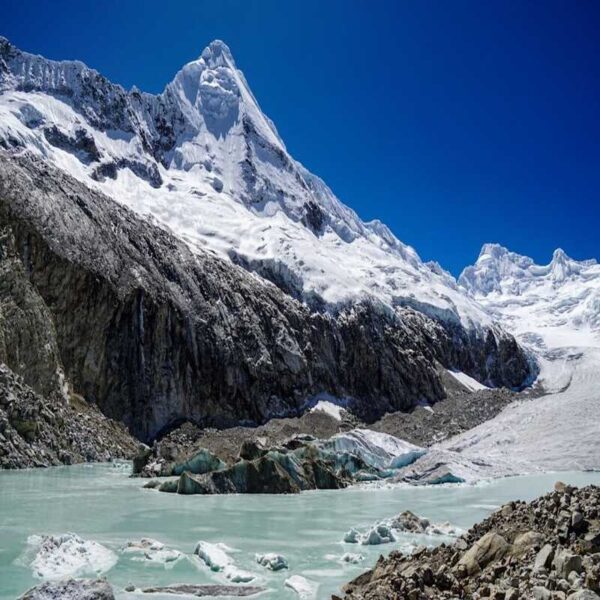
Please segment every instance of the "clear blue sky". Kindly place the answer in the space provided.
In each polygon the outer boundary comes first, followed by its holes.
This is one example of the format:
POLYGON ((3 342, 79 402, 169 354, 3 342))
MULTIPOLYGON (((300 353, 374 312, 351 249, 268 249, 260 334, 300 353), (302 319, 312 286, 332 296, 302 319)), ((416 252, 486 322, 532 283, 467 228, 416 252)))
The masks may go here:
POLYGON ((293 156, 323 178, 341 199, 367 220, 377 217, 387 223, 400 239, 414 246, 424 259, 435 259, 455 274, 475 259, 483 242, 496 241, 545 263, 558 245, 576 258, 600 257, 600 2, 595 0, 541 1, 467 1, 253 0, 98 2, 3 0, 0 32, 23 49, 57 59, 78 58, 128 88, 134 84, 147 91, 160 92, 182 64, 196 58, 213 38, 227 42, 265 112, 273 119, 293 156))

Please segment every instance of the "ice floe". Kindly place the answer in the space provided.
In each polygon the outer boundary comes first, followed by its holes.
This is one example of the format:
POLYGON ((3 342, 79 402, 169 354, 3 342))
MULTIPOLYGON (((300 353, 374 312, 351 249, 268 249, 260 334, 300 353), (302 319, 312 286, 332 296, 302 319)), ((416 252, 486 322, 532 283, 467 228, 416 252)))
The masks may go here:
POLYGON ((234 559, 228 554, 234 550, 224 543, 212 543, 204 541, 199 541, 196 546, 194 553, 203 563, 213 571, 222 573, 224 577, 234 583, 247 583, 256 579, 256 576, 252 573, 239 568, 234 564, 234 559))
POLYGON ((88 574, 102 574, 111 569, 117 562, 117 556, 114 552, 102 545, 92 540, 86 540, 73 533, 64 533, 56 535, 33 535, 28 538, 28 544, 35 549, 35 556, 31 562, 30 566, 35 576, 44 579, 58 579, 66 577, 80 576, 88 574))
POLYGON ((378 545, 397 541, 398 534, 405 533, 417 534, 429 536, 439 536, 456 537, 463 531, 447 522, 438 524, 432 523, 427 519, 420 517, 409 511, 405 511, 395 517, 381 521, 366 529, 362 530, 351 528, 343 537, 344 543, 367 545, 378 545))
POLYGON ((357 553, 353 553, 347 552, 342 555, 340 559, 341 562, 351 564, 357 564, 364 560, 364 555, 357 553))
POLYGON ((317 596, 318 584, 299 575, 294 575, 285 580, 284 585, 294 591, 298 595, 301 600, 314 600, 317 596))
POLYGON ((133 560, 140 560, 167 565, 171 565, 182 558, 183 554, 177 550, 166 547, 162 542, 149 538, 142 538, 139 540, 133 541, 129 541, 123 550, 124 553, 136 554, 133 560))
POLYGON ((279 571, 277 570, 287 569, 289 565, 287 560, 284 556, 274 553, 268 553, 264 554, 256 554, 255 556, 256 562, 260 565, 269 569, 273 571, 279 571))

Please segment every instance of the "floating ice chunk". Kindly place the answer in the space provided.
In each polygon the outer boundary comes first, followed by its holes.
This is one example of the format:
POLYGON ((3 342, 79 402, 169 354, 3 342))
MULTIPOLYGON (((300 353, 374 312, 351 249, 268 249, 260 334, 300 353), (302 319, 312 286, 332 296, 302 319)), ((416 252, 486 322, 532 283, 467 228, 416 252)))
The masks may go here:
POLYGON ((213 571, 222 571, 227 567, 233 564, 233 559, 225 552, 230 549, 225 545, 220 543, 215 544, 204 541, 199 541, 196 546, 194 553, 196 555, 213 571))
POLYGON ((343 541, 347 543, 359 543, 361 538, 361 533, 355 528, 351 528, 344 536, 343 541))
POLYGON ((448 522, 445 522, 437 524, 431 524, 427 529, 427 535, 439 535, 452 537, 456 537, 460 536, 464 532, 461 528, 454 526, 448 522))
POLYGON ((247 583, 252 581, 257 578, 255 575, 247 571, 242 570, 231 564, 224 566, 223 572, 225 576, 229 580, 234 583, 247 583))
POLYGON ((299 575, 294 575, 284 581, 284 585, 296 592, 301 600, 311 600, 317 597, 318 584, 307 579, 299 575))
POLYGON ((379 523, 365 533, 362 537, 360 543, 363 545, 378 545, 393 542, 397 539, 396 538, 390 526, 385 523, 379 523))
POLYGON ((376 545, 393 542, 396 539, 391 527, 386 522, 382 522, 374 525, 374 526, 363 533, 355 528, 353 528, 344 535, 343 541, 347 543, 367 545, 376 545))
POLYGON ((128 542, 127 546, 123 550, 123 552, 141 554, 133 560, 145 560, 166 565, 177 561, 183 556, 182 553, 176 550, 167 548, 164 544, 159 541, 148 538, 142 538, 142 539, 128 542))
POLYGON ((364 556, 362 554, 354 553, 346 553, 344 554, 343 554, 340 560, 345 563, 353 564, 357 564, 362 561, 364 560, 364 556))
POLYGON ((258 564, 271 570, 276 571, 288 568, 288 563, 287 559, 283 556, 275 553, 268 553, 266 554, 256 554, 255 557, 258 564))
POLYGON ((428 519, 420 517, 409 511, 405 511, 394 518, 381 521, 364 531, 354 528, 350 529, 344 536, 343 541, 347 543, 366 545, 378 545, 397 541, 397 533, 404 533, 419 534, 431 536, 436 535, 455 537, 461 534, 463 531, 447 522, 439 524, 431 523, 428 519))
POLYGON ((28 537, 28 544, 37 548, 36 555, 30 565, 35 576, 45 579, 58 579, 66 577, 81 576, 87 574, 102 574, 111 569, 117 563, 117 557, 115 553, 97 542, 86 540, 73 533, 65 533, 60 535, 40 536, 36 535, 28 537))

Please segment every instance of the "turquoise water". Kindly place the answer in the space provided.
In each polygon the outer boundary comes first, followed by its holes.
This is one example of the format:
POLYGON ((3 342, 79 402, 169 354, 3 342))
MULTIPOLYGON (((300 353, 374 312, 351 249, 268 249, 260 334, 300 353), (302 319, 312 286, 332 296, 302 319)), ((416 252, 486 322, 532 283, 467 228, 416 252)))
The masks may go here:
POLYGON ((600 482, 600 473, 567 473, 538 475, 498 480, 473 486, 353 488, 344 490, 308 492, 291 496, 242 495, 222 496, 178 496, 140 488, 143 481, 129 478, 129 465, 87 465, 15 472, 0 472, 0 599, 13 599, 38 582, 30 570, 27 539, 31 534, 53 534, 71 532, 104 545, 117 553, 119 562, 105 574, 121 598, 135 598, 122 590, 129 582, 139 587, 180 582, 195 583, 225 582, 222 574, 212 572, 193 558, 192 553, 197 541, 222 542, 237 550, 231 554, 236 566, 256 574, 268 590, 261 598, 297 599, 295 592, 284 587, 284 580, 291 575, 301 575, 319 585, 316 598, 329 598, 339 587, 374 563, 378 556, 408 543, 435 542, 435 538, 402 537, 397 543, 371 547, 341 543, 344 533, 354 526, 365 526, 408 509, 435 522, 447 521, 465 529, 510 499, 527 500, 550 490, 557 478, 576 485, 600 482), (143 537, 154 538, 188 555, 170 567, 138 560, 119 551, 128 542, 143 537), (290 563, 290 570, 271 573, 255 563, 254 553, 276 552, 284 555, 290 563), (358 565, 340 564, 339 557, 346 552, 361 552, 366 560, 358 565))

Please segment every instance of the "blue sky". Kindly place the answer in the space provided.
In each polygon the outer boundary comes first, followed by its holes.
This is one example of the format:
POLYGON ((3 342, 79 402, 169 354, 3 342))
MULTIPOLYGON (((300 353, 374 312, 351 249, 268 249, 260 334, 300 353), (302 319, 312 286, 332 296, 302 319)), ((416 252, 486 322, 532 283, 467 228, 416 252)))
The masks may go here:
POLYGON ((134 84, 146 91, 160 92, 182 64, 196 58, 213 38, 226 41, 266 114, 272 118, 292 155, 321 177, 364 219, 381 218, 400 239, 414 246, 424 259, 435 259, 455 274, 475 259, 483 242, 496 241, 546 264, 557 245, 577 259, 600 256, 600 1, 485 1, 310 1, 250 0, 98 2, 3 0, 0 32, 23 49, 57 59, 78 58, 128 88, 134 84))

